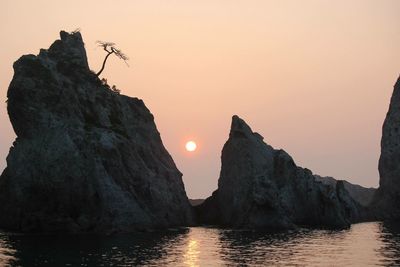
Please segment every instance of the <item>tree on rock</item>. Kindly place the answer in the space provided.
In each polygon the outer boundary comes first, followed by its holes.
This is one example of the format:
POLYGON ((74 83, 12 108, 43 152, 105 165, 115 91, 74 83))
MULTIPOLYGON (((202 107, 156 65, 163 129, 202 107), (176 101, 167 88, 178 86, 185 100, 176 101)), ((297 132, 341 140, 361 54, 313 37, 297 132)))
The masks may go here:
POLYGON ((127 62, 129 59, 121 50, 116 48, 115 45, 117 44, 110 42, 97 41, 97 44, 104 49, 107 53, 107 54, 104 60, 101 68, 97 73, 96 75, 99 76, 103 71, 105 67, 106 62, 109 56, 112 54, 116 55, 117 57, 121 59, 127 64, 127 62))

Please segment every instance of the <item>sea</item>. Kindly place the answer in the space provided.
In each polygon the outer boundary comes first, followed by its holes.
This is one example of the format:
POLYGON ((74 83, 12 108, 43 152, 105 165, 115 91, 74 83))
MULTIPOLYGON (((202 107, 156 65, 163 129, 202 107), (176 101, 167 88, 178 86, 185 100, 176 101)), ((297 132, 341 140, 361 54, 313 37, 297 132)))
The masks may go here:
POLYGON ((165 231, 107 235, 82 234, 76 235, 67 235, 19 234, 0 232, 0 266, 400 266, 400 224, 377 222, 353 224, 350 229, 342 230, 320 230, 304 229, 275 233, 252 231, 220 229, 209 227, 194 227, 179 229, 172 229, 165 231))

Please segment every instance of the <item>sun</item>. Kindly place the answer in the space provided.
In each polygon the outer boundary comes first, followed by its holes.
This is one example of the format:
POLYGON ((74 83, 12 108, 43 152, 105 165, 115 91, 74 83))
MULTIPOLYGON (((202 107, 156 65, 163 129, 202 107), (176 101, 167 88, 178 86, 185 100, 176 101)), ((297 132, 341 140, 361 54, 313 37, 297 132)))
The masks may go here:
POLYGON ((197 146, 195 142, 193 141, 188 141, 185 146, 186 150, 190 152, 192 152, 196 150, 197 146))

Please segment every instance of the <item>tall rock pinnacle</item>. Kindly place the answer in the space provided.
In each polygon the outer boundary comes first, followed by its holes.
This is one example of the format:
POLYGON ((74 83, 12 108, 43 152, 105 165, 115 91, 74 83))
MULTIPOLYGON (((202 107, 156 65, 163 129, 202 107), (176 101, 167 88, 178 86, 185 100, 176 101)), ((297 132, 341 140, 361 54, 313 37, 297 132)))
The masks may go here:
POLYGON ((8 113, 17 137, 7 158, 7 166, 0 178, 0 228, 26 232, 109 232, 188 225, 192 223, 192 211, 185 192, 182 177, 173 160, 163 145, 152 115, 141 100, 117 94, 104 85, 89 68, 83 41, 80 32, 71 33, 60 32, 61 39, 54 42, 48 50, 41 49, 39 56, 29 55, 21 57, 14 65, 14 75, 8 90, 8 113))
POLYGON ((387 219, 393 219, 400 220, 400 208, 398 204, 400 201, 400 76, 395 84, 389 107, 383 126, 381 144, 381 155, 379 161, 380 185, 375 199, 377 207, 378 216, 387 219))
POLYGON ((290 155, 282 150, 276 150, 264 142, 262 136, 253 132, 245 122, 237 116, 233 116, 229 138, 223 148, 221 157, 222 165, 217 189, 210 198, 206 199, 204 203, 196 208, 201 222, 236 228, 247 228, 268 230, 287 229, 302 225, 314 227, 345 228, 352 222, 359 220, 359 207, 347 193, 343 186, 330 186, 317 181, 310 170, 297 167, 290 155))

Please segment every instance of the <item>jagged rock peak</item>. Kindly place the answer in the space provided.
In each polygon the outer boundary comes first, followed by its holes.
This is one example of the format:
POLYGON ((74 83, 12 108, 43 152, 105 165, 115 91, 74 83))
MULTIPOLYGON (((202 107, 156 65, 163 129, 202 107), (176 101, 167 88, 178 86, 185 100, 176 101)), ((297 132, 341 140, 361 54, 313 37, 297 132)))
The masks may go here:
POLYGON ((56 40, 50 47, 48 50, 41 50, 40 56, 44 56, 47 55, 51 58, 57 61, 63 61, 63 62, 75 65, 77 67, 81 67, 89 69, 87 57, 85 48, 81 33, 78 31, 70 33, 61 30, 60 35, 61 40, 56 40))
POLYGON ((38 56, 32 55, 25 55, 15 62, 13 66, 14 70, 14 75, 7 93, 8 101, 8 113, 15 132, 19 137, 28 137, 42 130, 40 127, 45 125, 43 121, 47 116, 70 117, 68 111, 76 106, 72 104, 67 107, 58 106, 57 104, 63 101, 56 101, 57 97, 61 100, 65 96, 64 92, 71 89, 78 79, 84 82, 79 87, 86 88, 82 85, 88 82, 94 82, 101 83, 98 79, 89 69, 83 40, 80 32, 67 33, 61 30, 60 35, 61 39, 57 40, 51 45, 49 49, 41 49, 38 56), (53 109, 52 112, 44 114, 40 108, 44 102, 51 100, 47 109, 53 109), (20 105, 23 101, 24 105, 20 105), (34 110, 38 112, 31 112, 34 110))
POLYGON ((241 132, 247 134, 252 134, 252 130, 251 129, 245 121, 238 116, 237 115, 233 115, 235 116, 232 116, 231 129, 231 134, 233 134, 236 132, 241 132))
POLYGON ((255 132, 253 132, 250 126, 242 119, 237 115, 233 115, 232 118, 231 127, 229 136, 230 138, 239 137, 256 137, 259 139, 263 140, 263 137, 259 134, 255 132))

